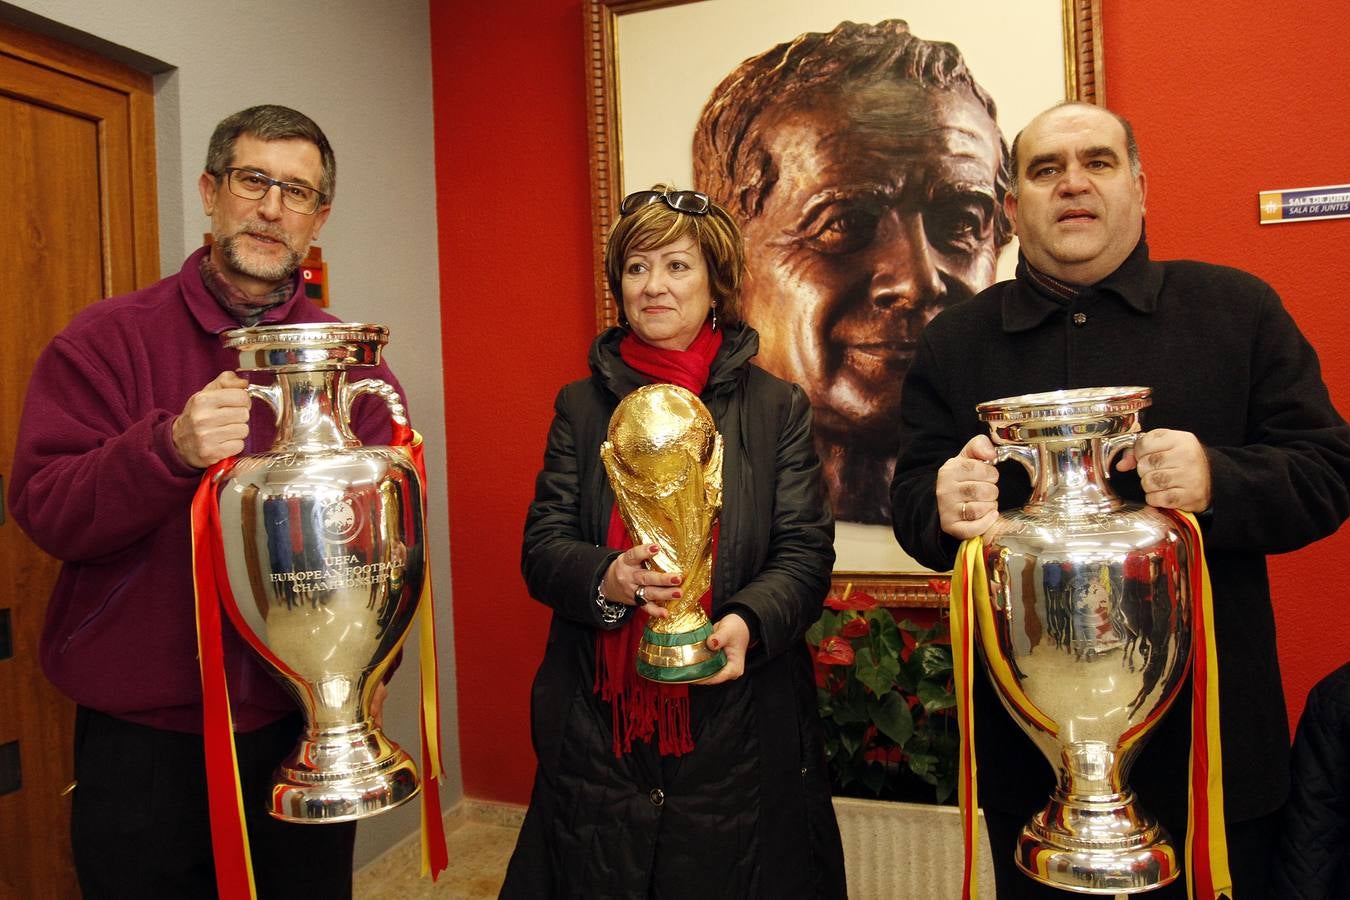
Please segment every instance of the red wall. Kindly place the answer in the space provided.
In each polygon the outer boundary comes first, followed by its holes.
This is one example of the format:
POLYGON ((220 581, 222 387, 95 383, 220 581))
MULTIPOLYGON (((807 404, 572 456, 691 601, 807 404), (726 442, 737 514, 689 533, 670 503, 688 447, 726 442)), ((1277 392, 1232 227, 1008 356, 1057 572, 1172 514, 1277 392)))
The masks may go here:
MULTIPOLYGON (((431 2, 437 153, 437 180, 448 437, 451 549, 462 767, 468 797, 525 803, 534 766, 528 731, 528 689, 547 634, 547 610, 527 597, 518 574, 519 535, 558 385, 585 374, 585 348, 594 331, 582 14, 579 0, 519 0, 500 4, 431 2)), ((1188 4, 1159 0, 1103 0, 1108 102, 1135 123, 1149 180, 1149 233, 1155 256, 1196 258, 1240 266, 1272 282, 1321 354, 1327 380, 1341 412, 1350 412, 1350 321, 1341 311, 1350 281, 1350 220, 1257 226, 1256 191, 1350 182, 1350 83, 1341 35, 1350 31, 1350 6, 1335 0, 1281 6, 1257 0, 1188 4)), ((1332 570, 1350 548, 1350 530, 1271 563, 1286 687, 1294 717, 1313 681, 1350 657, 1350 622, 1332 570)))

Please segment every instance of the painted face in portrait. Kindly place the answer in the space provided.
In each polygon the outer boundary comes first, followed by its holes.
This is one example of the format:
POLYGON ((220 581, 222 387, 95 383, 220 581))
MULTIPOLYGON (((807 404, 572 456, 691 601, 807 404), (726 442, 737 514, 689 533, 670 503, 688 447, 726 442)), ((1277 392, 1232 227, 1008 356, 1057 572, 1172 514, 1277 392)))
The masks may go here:
POLYGON ((778 176, 759 214, 744 224, 749 274, 742 294, 743 314, 762 336, 759 364, 773 373, 801 384, 811 398, 818 432, 877 446, 893 443, 899 417, 900 383, 912 359, 921 330, 945 306, 968 298, 994 281, 997 251, 995 239, 996 175, 1001 159, 999 132, 985 108, 966 89, 932 89, 911 81, 884 81, 839 94, 816 95, 810 103, 766 114, 761 127, 778 176))
POLYGON ((1136 247, 1142 231, 1146 185, 1144 174, 1131 172, 1124 128, 1112 114, 1094 107, 1076 104, 1052 109, 1033 120, 1018 139, 1018 193, 1009 193, 1004 203, 1027 260, 1043 272, 1073 284, 1090 285, 1112 273, 1136 247))
MULTIPOLYGON (((262 294, 293 275, 332 210, 324 204, 311 214, 298 213, 283 204, 280 186, 268 189, 261 199, 247 199, 232 192, 226 180, 204 172, 199 181, 204 211, 212 218, 213 260, 224 275, 247 293, 262 294)), ((318 188, 322 174, 322 160, 318 146, 304 139, 261 140, 246 133, 237 137, 230 165, 280 180, 318 188)))
POLYGON ((713 303, 708 269, 699 245, 693 236, 688 236, 648 250, 633 249, 624 260, 621 280, 624 314, 634 334, 647 343, 664 349, 685 350, 692 343, 708 316, 713 303))

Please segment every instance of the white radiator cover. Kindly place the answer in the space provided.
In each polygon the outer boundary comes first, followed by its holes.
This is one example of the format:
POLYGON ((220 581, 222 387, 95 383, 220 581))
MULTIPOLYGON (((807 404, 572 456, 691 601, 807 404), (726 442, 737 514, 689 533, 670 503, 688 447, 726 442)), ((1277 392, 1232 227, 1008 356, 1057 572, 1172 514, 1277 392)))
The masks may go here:
MULTIPOLYGON (((833 799, 843 843, 850 900, 960 900, 963 859, 959 810, 955 807, 926 804, 898 803, 839 797, 833 799)), ((981 815, 977 851, 978 899, 990 900, 995 897, 992 861, 986 830, 981 815)))

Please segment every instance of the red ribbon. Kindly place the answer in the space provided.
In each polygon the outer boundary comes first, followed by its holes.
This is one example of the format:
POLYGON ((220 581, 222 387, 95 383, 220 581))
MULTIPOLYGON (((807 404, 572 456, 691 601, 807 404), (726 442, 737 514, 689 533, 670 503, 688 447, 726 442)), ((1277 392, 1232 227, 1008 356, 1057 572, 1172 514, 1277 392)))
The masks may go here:
POLYGON ((256 897, 234 740, 223 649, 221 607, 234 605, 226 600, 229 590, 226 578, 216 485, 218 479, 226 476, 234 464, 234 457, 217 463, 206 471, 192 501, 191 516, 199 663, 203 694, 203 732, 210 822, 218 896, 224 900, 256 897))

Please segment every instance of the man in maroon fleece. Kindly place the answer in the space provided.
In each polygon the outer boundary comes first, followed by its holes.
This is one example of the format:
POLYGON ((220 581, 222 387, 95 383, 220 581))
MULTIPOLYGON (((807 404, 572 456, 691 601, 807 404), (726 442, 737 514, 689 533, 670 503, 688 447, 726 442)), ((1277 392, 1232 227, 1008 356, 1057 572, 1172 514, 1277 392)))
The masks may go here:
MULTIPOLYGON (((336 161, 327 139, 313 120, 284 106, 256 106, 224 119, 211 139, 199 187, 204 211, 211 219, 213 242, 191 254, 178 273, 142 290, 97 302, 80 313, 44 350, 33 373, 20 426, 9 500, 15 519, 38 545, 64 562, 47 613, 39 656, 47 676, 77 703, 72 843, 84 897, 213 897, 216 893, 206 799, 189 525, 189 504, 205 468, 228 456, 270 448, 275 430, 270 408, 250 402, 246 381, 233 371, 238 355, 221 347, 220 334, 241 325, 297 323, 334 320, 305 297, 296 269, 332 211, 336 161)), ((260 897, 287 895, 302 884, 313 897, 350 897, 354 825, 286 825, 265 814, 271 771, 293 745, 302 723, 294 704, 226 621, 225 654, 255 878, 260 897)), ((383 401, 364 396, 354 407, 351 424, 364 443, 386 444, 392 435, 383 401)), ((372 374, 398 385, 384 365, 372 374)))

